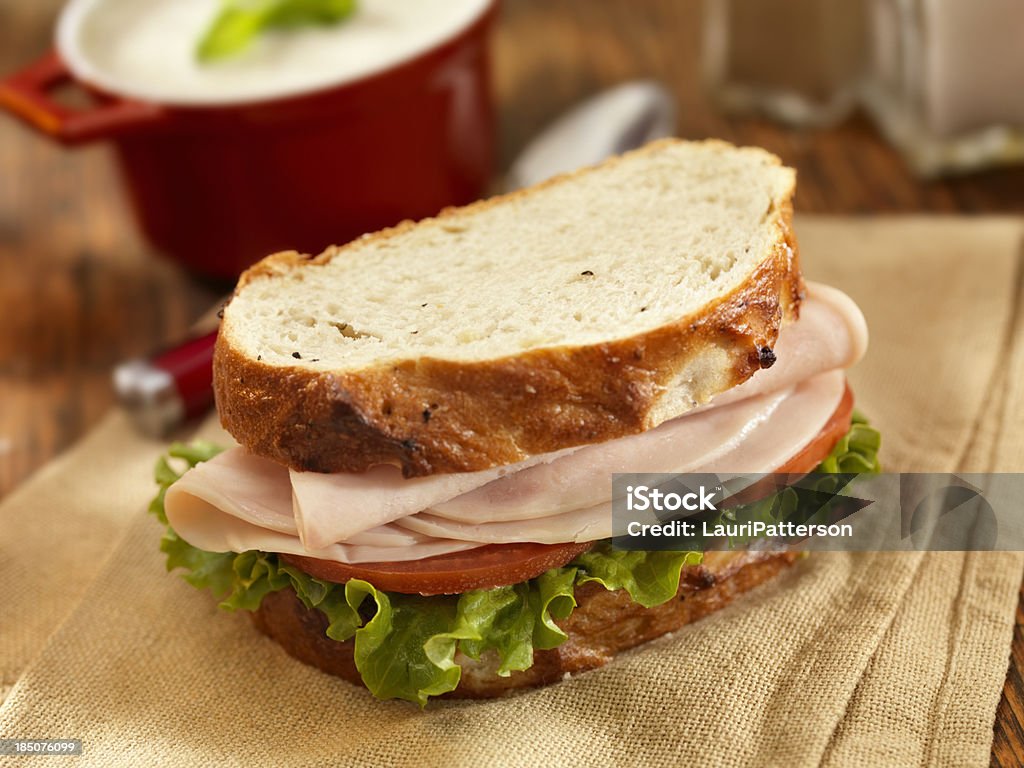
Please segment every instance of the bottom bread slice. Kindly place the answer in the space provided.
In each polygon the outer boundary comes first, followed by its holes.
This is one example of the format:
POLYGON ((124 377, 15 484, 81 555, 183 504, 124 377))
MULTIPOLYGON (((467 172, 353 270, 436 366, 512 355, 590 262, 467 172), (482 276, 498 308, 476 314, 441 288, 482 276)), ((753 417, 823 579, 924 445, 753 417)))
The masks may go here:
MULTIPOLYGON (((504 677, 497 676, 498 660, 488 653, 476 661, 458 653, 455 660, 463 668, 459 687, 447 696, 463 698, 493 698, 519 688, 546 685, 573 674, 604 666, 615 654, 665 634, 727 606, 734 598, 779 574, 801 555, 791 552, 710 552, 701 565, 684 568, 676 599, 648 609, 633 602, 624 590, 609 591, 594 582, 581 585, 576 591, 577 607, 568 619, 558 622, 569 636, 567 641, 555 649, 535 651, 533 667, 504 677)), ((358 685, 363 685, 353 657, 354 641, 337 642, 326 637, 327 619, 319 610, 306 608, 290 587, 267 595, 252 616, 254 624, 295 658, 358 685)))

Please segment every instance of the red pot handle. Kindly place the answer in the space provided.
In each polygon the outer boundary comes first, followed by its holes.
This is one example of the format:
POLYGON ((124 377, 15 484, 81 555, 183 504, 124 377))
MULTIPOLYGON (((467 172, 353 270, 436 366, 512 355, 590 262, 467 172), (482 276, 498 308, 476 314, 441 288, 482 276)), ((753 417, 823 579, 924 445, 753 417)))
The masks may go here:
POLYGON ((65 144, 72 145, 115 136, 154 125, 165 120, 165 111, 157 105, 126 99, 98 95, 96 105, 81 109, 68 108, 50 98, 50 93, 59 86, 78 82, 56 51, 50 51, 28 67, 0 81, 0 105, 31 126, 65 144))

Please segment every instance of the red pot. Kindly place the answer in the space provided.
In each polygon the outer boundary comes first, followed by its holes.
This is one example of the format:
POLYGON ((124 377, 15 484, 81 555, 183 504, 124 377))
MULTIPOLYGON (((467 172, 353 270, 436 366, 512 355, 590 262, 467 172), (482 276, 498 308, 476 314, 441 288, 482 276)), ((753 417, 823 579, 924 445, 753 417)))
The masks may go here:
POLYGON ((186 106, 158 104, 122 97, 77 78, 56 50, 0 83, 0 105, 39 131, 68 146, 109 138, 115 144, 123 178, 140 227, 155 247, 196 272, 219 278, 234 278, 241 270, 268 253, 289 248, 312 253, 406 219, 432 215, 447 206, 480 198, 492 176, 495 132, 486 41, 497 3, 490 3, 484 12, 456 35, 415 56, 376 74, 309 93, 241 104, 186 106), (94 107, 73 111, 55 102, 49 93, 70 81, 83 86, 96 98, 94 107))

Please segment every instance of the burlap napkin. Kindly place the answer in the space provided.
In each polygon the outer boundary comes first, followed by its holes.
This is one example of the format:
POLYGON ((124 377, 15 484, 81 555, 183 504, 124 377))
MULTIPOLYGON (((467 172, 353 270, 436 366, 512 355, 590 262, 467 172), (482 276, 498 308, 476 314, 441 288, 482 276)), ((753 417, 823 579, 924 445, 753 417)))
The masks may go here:
MULTIPOLYGON (((0 615, 0 670, 12 689, 0 712, 0 736, 82 738, 86 747, 79 765, 524 765, 987 765, 994 716, 1006 670, 1013 618, 1024 562, 1020 553, 818 554, 716 615, 617 659, 612 665, 554 686, 491 702, 435 702, 424 712, 400 702, 378 703, 365 692, 294 661, 249 626, 247 617, 219 612, 212 598, 163 573, 158 526, 141 512, 150 493, 149 468, 160 447, 135 437, 116 415, 79 447, 34 478, 0 508, 0 578, 6 587, 0 615)), ((1020 312, 1022 222, 1010 220, 907 219, 850 221, 803 218, 797 222, 807 273, 849 291, 865 311, 873 332, 870 356, 850 374, 859 404, 882 430, 888 470, 1024 470, 1024 413, 1024 315, 1020 312)))

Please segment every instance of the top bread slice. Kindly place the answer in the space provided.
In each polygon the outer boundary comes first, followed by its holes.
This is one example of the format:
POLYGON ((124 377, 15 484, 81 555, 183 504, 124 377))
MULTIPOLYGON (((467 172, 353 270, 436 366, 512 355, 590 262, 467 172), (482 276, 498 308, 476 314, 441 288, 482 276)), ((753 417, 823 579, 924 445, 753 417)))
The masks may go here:
POLYGON ((791 223, 795 173, 766 151, 713 141, 664 140, 590 168, 526 189, 368 235, 314 257, 286 251, 266 258, 244 273, 225 311, 216 349, 214 386, 222 424, 248 450, 300 470, 357 472, 379 463, 399 464, 407 476, 478 470, 519 461, 528 456, 641 432, 701 404, 775 361, 771 350, 782 324, 796 314, 803 288, 791 223))

